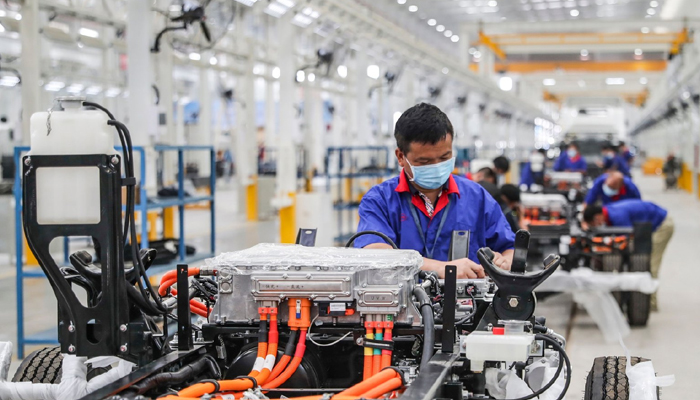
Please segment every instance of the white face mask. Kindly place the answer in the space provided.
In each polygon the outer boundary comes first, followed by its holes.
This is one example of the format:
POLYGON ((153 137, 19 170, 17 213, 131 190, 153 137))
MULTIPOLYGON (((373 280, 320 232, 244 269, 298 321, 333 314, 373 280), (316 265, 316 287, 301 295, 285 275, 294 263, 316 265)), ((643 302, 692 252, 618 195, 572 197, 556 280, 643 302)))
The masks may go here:
POLYGON ((545 156, 538 152, 533 154, 530 157, 530 168, 532 172, 539 172, 543 171, 544 167, 544 157, 545 156))

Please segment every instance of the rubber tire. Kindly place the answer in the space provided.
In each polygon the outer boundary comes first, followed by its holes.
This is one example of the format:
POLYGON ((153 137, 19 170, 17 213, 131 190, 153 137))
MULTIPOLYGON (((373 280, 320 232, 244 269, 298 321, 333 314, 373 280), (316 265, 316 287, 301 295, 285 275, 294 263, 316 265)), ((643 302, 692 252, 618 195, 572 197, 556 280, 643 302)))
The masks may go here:
MULTIPOLYGON (((627 292, 627 304, 626 311, 629 324, 633 327, 642 327, 647 325, 651 309, 651 296, 640 292, 627 292)), ((649 272, 650 268, 649 262, 650 256, 646 254, 633 254, 630 258, 630 263, 629 268, 631 272, 649 272)))
MULTIPOLYGON (((61 382, 63 354, 62 356, 59 346, 50 346, 33 352, 23 359, 20 365, 12 378, 12 382, 25 382, 42 383, 57 384, 61 382)), ((87 380, 89 381, 96 376, 100 375, 110 370, 112 367, 106 367, 94 368, 88 364, 87 375, 87 380)))
MULTIPOLYGON (((626 357, 607 356, 609 357, 599 357, 594 360, 593 366, 587 377, 584 395, 584 400, 629 400, 629 387, 626 372, 626 357)), ((631 364, 636 365, 637 363, 650 360, 637 357, 632 357, 631 364)), ((659 393, 657 387, 657 399, 659 393)))
POLYGON ((62 371, 62 363, 63 357, 60 351, 60 347, 57 346, 53 347, 47 347, 33 352, 24 358, 13 377, 11 382, 26 382, 56 384, 60 383, 62 371))
MULTIPOLYGON (((623 258, 621 254, 614 254, 606 254, 601 256, 602 270, 606 272, 623 272, 623 258)), ((617 291, 610 292, 611 293, 619 305, 622 312, 624 312, 625 296, 623 296, 623 292, 617 291)))

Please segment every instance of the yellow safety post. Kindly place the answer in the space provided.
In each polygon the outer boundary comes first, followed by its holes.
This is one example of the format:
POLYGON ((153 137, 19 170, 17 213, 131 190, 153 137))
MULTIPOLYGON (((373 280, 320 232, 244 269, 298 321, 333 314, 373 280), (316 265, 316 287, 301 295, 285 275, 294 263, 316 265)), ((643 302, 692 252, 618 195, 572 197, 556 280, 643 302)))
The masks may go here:
POLYGON ((25 257, 26 260, 25 265, 32 266, 37 266, 39 265, 38 261, 29 247, 25 236, 23 234, 24 249, 25 257))
POLYGON ((163 238, 175 238, 175 225, 174 221, 175 213, 175 207, 168 207, 163 209, 163 238))
POLYGON ((342 197, 345 202, 348 202, 352 200, 352 179, 350 178, 345 178, 345 190, 342 197))
POLYGON ((148 235, 149 241, 153 241, 157 240, 158 234, 157 229, 157 225, 158 213, 154 211, 147 213, 148 223, 148 235))
POLYGON ((251 178, 251 184, 246 187, 247 216, 247 221, 258 221, 258 211, 257 207, 258 201, 258 179, 256 175, 251 178))
POLYGON ((296 193, 291 192, 287 194, 291 201, 291 205, 280 208, 279 212, 280 232, 280 243, 295 243, 297 231, 296 226, 296 193))

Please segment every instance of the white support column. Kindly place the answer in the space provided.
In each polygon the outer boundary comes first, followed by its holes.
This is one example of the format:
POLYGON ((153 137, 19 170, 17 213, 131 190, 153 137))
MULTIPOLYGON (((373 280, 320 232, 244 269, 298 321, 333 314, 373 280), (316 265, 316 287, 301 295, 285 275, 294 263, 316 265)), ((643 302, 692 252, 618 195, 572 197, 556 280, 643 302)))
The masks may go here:
MULTIPOLYGON (((204 145, 208 146, 213 144, 212 116, 212 106, 211 102, 212 98, 212 71, 206 67, 200 68, 199 79, 199 96, 200 109, 196 134, 191 133, 190 144, 195 145, 204 145)), ((197 162, 201 176, 209 176, 211 171, 210 156, 208 152, 201 151, 197 151, 191 154, 191 159, 197 162)))
POLYGON ((42 108, 41 99, 41 89, 39 85, 40 78, 41 44, 39 30, 40 30, 39 9, 39 0, 26 0, 22 8, 22 19, 20 22, 20 36, 22 47, 21 67, 22 79, 21 91, 22 95, 22 143, 29 146, 30 140, 30 131, 29 124, 31 116, 34 112, 38 112, 42 108))
POLYGON ((361 143, 364 145, 372 144, 374 139, 372 134, 369 117, 369 111, 368 106, 369 102, 368 96, 370 83, 370 79, 367 75, 368 58, 367 57, 367 43, 359 43, 363 47, 356 52, 355 65, 355 76, 356 80, 355 84, 357 111, 357 132, 356 143, 361 143))
POLYGON ((265 145, 268 147, 274 147, 278 139, 277 124, 277 97, 276 95, 279 91, 279 83, 270 77, 269 76, 265 83, 265 145))

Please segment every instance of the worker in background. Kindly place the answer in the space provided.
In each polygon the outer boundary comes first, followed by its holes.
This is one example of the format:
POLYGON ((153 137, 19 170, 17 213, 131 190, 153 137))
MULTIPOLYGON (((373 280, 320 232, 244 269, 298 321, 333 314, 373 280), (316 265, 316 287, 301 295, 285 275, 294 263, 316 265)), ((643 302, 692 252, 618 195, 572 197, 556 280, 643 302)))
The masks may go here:
POLYGON ((626 161, 628 166, 632 167, 635 156, 635 155, 632 151, 626 144, 624 141, 620 141, 619 144, 619 152, 622 158, 626 161))
POLYGON ((664 173, 665 177, 665 190, 677 188, 678 178, 680 175, 682 169, 680 161, 676 158, 673 152, 670 152, 662 168, 662 172, 664 173))
POLYGON ((521 220, 520 193, 520 189, 516 186, 512 184, 505 184, 500 187, 500 203, 503 212, 511 228, 514 233, 521 229, 521 220))
POLYGON ((497 181, 497 176, 493 169, 489 167, 485 167, 478 170, 474 177, 474 181, 484 188, 496 201, 499 201, 500 192, 496 183, 497 181))
POLYGON ((510 169, 510 162, 508 158, 504 156, 497 156, 493 161, 494 167, 494 171, 496 174, 496 181, 495 183, 499 188, 506 183, 506 175, 510 169))
POLYGON ((626 177, 620 171, 615 171, 601 175, 595 180, 593 185, 587 194, 583 206, 595 204, 599 202, 603 205, 622 200, 633 199, 641 199, 640 192, 632 180, 626 177))
POLYGON ((537 149, 531 154, 528 162, 524 164, 521 172, 520 187, 524 186, 529 189, 533 184, 535 185, 544 186, 545 171, 546 151, 543 149, 537 149))
POLYGON ((631 175, 629 167, 626 161, 618 154, 617 149, 613 146, 608 144, 602 147, 603 163, 602 167, 605 172, 615 171, 619 171, 625 176, 631 178, 631 175))
POLYGON ((567 148, 566 152, 562 153, 558 159, 555 162, 553 169, 558 172, 564 171, 571 172, 576 172, 587 173, 587 164, 584 158, 580 155, 580 151, 578 145, 574 143, 570 143, 567 148))
MULTIPOLYGON (((635 199, 629 199, 609 204, 605 206, 589 205, 584 211, 583 217, 586 224, 593 227, 605 226, 626 227, 631 227, 639 223, 651 223, 653 231, 652 235, 651 272, 652 277, 657 278, 664 252, 674 232, 674 224, 672 218, 668 214, 666 210, 653 203, 635 199)), ((657 308, 656 294, 651 295, 651 307, 654 312, 657 308)))
MULTIPOLYGON (((482 247, 490 247, 495 253, 494 264, 501 268, 509 270, 513 256, 514 236, 497 202, 477 183, 460 176, 452 175, 455 161, 452 149, 454 130, 446 114, 434 105, 421 103, 406 110, 397 121, 395 128, 397 147, 395 153, 402 170, 398 176, 373 187, 363 197, 359 207, 359 222, 358 231, 376 231, 388 236, 399 248, 417 250, 424 258, 423 269, 437 272, 439 276, 444 276, 445 265, 456 265, 458 278, 471 278, 484 277, 484 271, 476 256, 477 250, 482 247), (468 257, 447 262, 452 233, 456 230, 470 231, 468 257)), ((366 235, 355 239, 354 247, 387 249, 391 247, 376 235, 366 235)))

